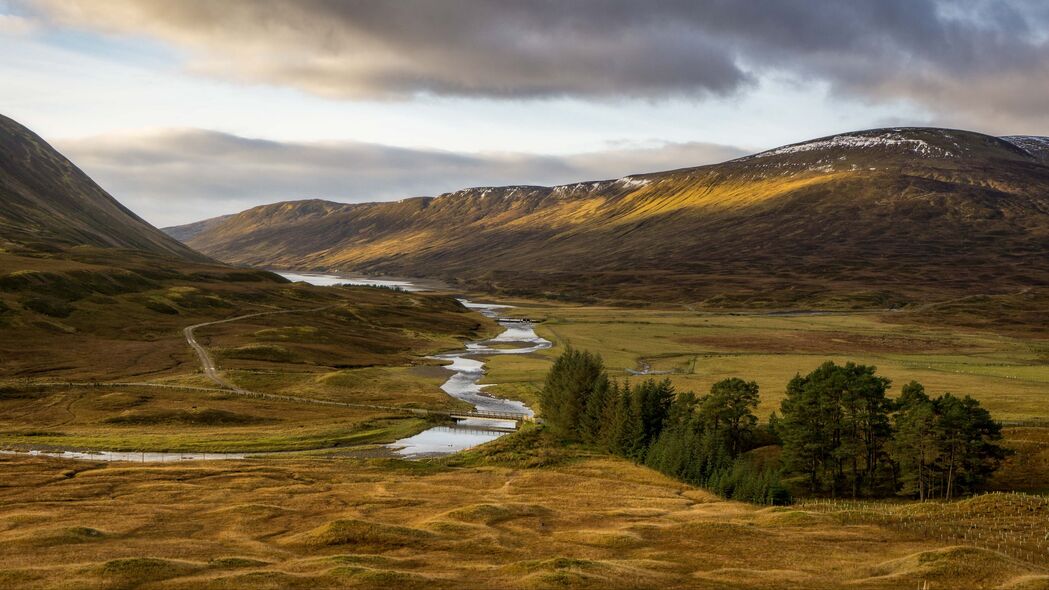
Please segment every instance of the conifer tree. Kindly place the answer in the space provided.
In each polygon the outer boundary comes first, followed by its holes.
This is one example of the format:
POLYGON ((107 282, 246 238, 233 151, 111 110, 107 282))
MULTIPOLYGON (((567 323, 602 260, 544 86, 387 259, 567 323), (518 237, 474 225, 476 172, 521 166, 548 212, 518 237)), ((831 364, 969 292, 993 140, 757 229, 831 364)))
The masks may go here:
POLYGON ((555 435, 568 440, 578 440, 580 436, 579 426, 586 409, 588 399, 603 379, 608 380, 600 357, 587 351, 577 351, 569 346, 558 358, 547 374, 543 389, 540 393, 540 404, 544 420, 555 435))
POLYGON ((894 417, 895 435, 891 445, 891 455, 899 467, 900 492, 906 495, 917 495, 922 502, 930 496, 934 466, 939 457, 942 435, 936 414, 935 404, 924 391, 924 387, 919 383, 912 381, 903 388, 898 403, 898 411, 894 417))

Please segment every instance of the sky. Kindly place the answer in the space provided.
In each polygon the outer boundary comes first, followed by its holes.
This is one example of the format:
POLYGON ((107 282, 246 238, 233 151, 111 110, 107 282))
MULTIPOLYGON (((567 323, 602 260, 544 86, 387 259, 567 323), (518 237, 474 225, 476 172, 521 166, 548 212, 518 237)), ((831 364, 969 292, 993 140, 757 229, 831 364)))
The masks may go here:
POLYGON ((1049 3, 1042 0, 810 0, 564 1, 370 0, 0 0, 0 111, 44 137, 126 205, 157 226, 181 224, 278 201, 311 198, 356 202, 434 195, 470 186, 567 183, 714 163, 777 146, 842 132, 886 126, 945 126, 996 134, 1049 135, 1049 3))

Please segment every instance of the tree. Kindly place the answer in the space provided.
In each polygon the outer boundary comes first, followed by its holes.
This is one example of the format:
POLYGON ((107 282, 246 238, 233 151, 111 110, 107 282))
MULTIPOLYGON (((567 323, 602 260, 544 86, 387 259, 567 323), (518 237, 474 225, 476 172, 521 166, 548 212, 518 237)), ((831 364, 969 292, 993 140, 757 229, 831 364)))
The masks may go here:
POLYGON ((1000 425, 992 419, 988 411, 980 406, 979 402, 969 396, 961 399, 947 392, 935 401, 938 418, 938 427, 942 434, 941 450, 939 466, 944 483, 944 498, 950 500, 960 488, 967 491, 986 480, 1010 452, 994 443, 1002 438, 1000 425))
POLYGON ((784 456, 790 466, 808 475, 810 491, 815 492, 827 484, 834 496, 845 489, 851 489, 852 496, 871 491, 881 483, 882 475, 890 466, 885 447, 892 434, 889 414, 892 404, 885 394, 890 381, 875 374, 875 368, 848 362, 843 367, 828 361, 805 377, 798 375, 788 384, 786 397, 781 405, 782 420, 778 427, 784 443, 784 456))
POLYGON ((605 427, 605 417, 606 407, 611 404, 611 395, 618 392, 614 387, 614 383, 608 379, 607 374, 602 374, 594 384, 590 393, 585 401, 583 411, 579 419, 579 434, 582 441, 588 444, 600 444, 602 437, 602 432, 605 427))
POLYGON ((685 392, 677 396, 671 404, 662 431, 652 443, 646 456, 646 465, 673 477, 692 483, 698 483, 696 463, 700 460, 697 456, 699 435, 697 428, 699 423, 696 415, 700 400, 691 392, 685 392))
POLYGON ((825 392, 828 388, 820 382, 827 379, 834 368, 833 363, 827 363, 805 377, 797 375, 788 383, 785 398, 781 403, 781 419, 779 427, 784 442, 783 455, 785 461, 791 468, 807 475, 809 491, 815 493, 821 488, 821 481, 837 442, 832 427, 840 421, 840 410, 835 400, 828 400, 825 392))
POLYGON ((936 405, 926 394, 923 385, 913 381, 903 387, 901 395, 897 402, 898 410, 894 418, 895 434, 891 447, 891 456, 898 466, 900 475, 901 493, 908 495, 917 494, 919 500, 923 501, 930 497, 934 464, 939 459, 941 442, 943 435, 937 416, 936 405))
POLYGON ((658 382, 650 378, 632 389, 638 407, 643 435, 643 443, 646 447, 656 438, 663 429, 671 405, 675 397, 674 389, 668 378, 658 382))
POLYGON ((711 387, 710 394, 703 399, 701 411, 707 427, 715 437, 722 436, 729 455, 734 458, 741 453, 746 442, 757 425, 757 418, 753 412, 759 402, 759 388, 755 381, 746 382, 738 378, 729 378, 716 383, 711 387))
POLYGON ((890 482, 891 478, 883 476, 891 472, 891 466, 886 447, 892 436, 890 415, 893 405, 886 394, 891 381, 886 378, 875 375, 875 367, 849 363, 841 369, 845 377, 841 399, 845 421, 841 447, 847 450, 842 457, 847 461, 850 472, 847 480, 851 485, 853 498, 862 492, 871 493, 879 486, 890 482))
POLYGON ((568 347, 558 358, 547 374, 543 388, 540 393, 540 405, 543 417, 552 432, 559 437, 570 440, 578 440, 580 436, 580 423, 587 407, 587 401, 595 390, 606 386, 601 381, 608 381, 600 356, 568 347))
POLYGON ((636 390, 627 384, 621 387, 613 425, 614 430, 612 452, 639 461, 643 461, 647 448, 647 442, 642 412, 641 399, 636 390))

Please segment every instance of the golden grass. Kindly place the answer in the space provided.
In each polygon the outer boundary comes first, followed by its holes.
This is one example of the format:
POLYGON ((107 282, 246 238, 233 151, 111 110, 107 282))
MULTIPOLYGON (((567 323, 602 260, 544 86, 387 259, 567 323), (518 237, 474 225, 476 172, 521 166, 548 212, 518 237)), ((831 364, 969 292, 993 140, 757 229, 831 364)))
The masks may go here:
POLYGON ((621 460, 562 451, 562 460, 546 467, 524 467, 497 459, 516 443, 505 439, 491 445, 491 452, 476 451, 450 461, 418 464, 397 461, 276 459, 165 465, 79 463, 45 458, 0 457, 0 586, 24 588, 90 587, 237 588, 401 588, 764 588, 917 587, 926 579, 948 588, 974 588, 1028 582, 1040 575, 1040 568, 991 551, 963 548, 877 524, 844 524, 811 510, 762 508, 725 501, 621 460))
POLYGON ((302 450, 386 443, 410 435, 428 426, 425 420, 378 411, 249 398, 222 392, 193 392, 154 388, 72 387, 17 391, 0 394, 0 447, 146 451, 252 452, 302 450))

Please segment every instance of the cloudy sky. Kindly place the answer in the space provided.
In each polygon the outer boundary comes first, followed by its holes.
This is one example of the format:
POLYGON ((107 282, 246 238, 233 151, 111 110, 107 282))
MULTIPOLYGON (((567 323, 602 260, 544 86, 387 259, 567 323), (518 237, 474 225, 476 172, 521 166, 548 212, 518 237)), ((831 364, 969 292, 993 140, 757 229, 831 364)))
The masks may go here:
POLYGON ((348 202, 392 199, 491 184, 552 184, 718 162, 749 152, 839 132, 890 125, 952 126, 995 134, 1049 134, 1049 3, 1042 0, 837 0, 533 1, 385 0, 0 0, 0 112, 30 127, 70 157, 124 203, 158 226, 184 223, 269 202, 316 197, 348 202))

